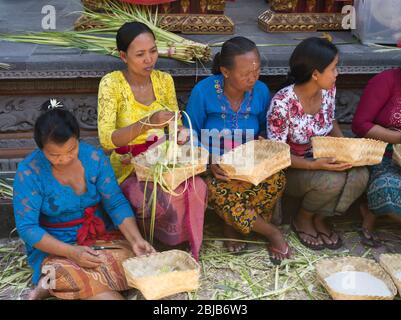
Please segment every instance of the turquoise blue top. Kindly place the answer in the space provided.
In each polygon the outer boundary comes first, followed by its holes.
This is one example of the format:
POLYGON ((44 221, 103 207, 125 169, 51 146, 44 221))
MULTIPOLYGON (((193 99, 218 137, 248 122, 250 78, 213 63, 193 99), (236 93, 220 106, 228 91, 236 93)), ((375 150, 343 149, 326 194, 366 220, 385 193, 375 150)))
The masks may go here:
POLYGON ((78 196, 71 187, 60 184, 53 176, 50 163, 41 150, 36 149, 19 164, 14 181, 14 192, 13 203, 16 225, 19 235, 26 245, 28 262, 33 269, 33 283, 37 284, 41 274, 41 265, 47 254, 33 247, 36 243, 40 242, 43 236, 47 233, 59 240, 71 244, 76 243, 77 231, 82 225, 67 228, 47 229, 39 224, 39 220, 43 218, 46 222, 53 223, 67 222, 76 219, 83 218, 85 208, 93 206, 101 202, 103 208, 108 214, 113 222, 109 221, 101 209, 96 211, 96 215, 102 218, 108 228, 119 225, 128 217, 133 217, 134 213, 129 203, 122 193, 116 179, 108 158, 102 151, 80 141, 78 156, 85 170, 85 178, 87 189, 86 193, 78 196))
MULTIPOLYGON (((262 82, 258 80, 251 91, 246 92, 244 98, 238 111, 234 112, 227 98, 224 94, 224 78, 222 74, 210 76, 202 80, 193 88, 185 111, 188 113, 194 130, 199 138, 203 130, 216 130, 220 132, 220 138, 226 134, 232 137, 237 143, 245 143, 246 129, 248 129, 248 136, 252 136, 252 140, 259 135, 264 135, 266 128, 266 116, 267 110, 270 104, 270 93, 268 87, 262 82)), ((208 148, 210 152, 223 154, 224 150, 224 146, 220 140, 217 144, 210 141, 211 147, 208 148)), ((204 146, 209 139, 208 135, 204 134, 201 141, 204 146)), ((188 120, 183 116, 184 125, 189 128, 188 120)))

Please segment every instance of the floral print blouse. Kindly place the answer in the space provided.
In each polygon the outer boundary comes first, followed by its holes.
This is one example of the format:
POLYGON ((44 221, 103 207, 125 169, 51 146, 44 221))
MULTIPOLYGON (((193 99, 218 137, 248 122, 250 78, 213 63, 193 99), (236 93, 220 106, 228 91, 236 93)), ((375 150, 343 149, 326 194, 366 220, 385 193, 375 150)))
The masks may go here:
POLYGON ((267 113, 267 135, 268 139, 284 142, 290 145, 291 153, 298 156, 304 156, 311 153, 311 138, 315 136, 326 136, 332 131, 335 118, 335 101, 336 87, 329 90, 322 90, 322 103, 320 111, 314 115, 305 113, 299 100, 294 91, 294 85, 291 85, 279 91, 272 99, 269 111, 267 113))

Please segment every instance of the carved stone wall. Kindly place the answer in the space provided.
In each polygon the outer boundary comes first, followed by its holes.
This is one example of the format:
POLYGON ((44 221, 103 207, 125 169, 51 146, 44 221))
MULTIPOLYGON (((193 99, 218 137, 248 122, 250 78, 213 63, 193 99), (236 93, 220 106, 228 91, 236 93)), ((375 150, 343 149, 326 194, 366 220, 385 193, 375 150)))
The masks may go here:
MULTIPOLYGON (((92 79, 58 80, 43 79, 39 81, 25 80, 18 82, 9 81, 0 86, 0 171, 6 171, 15 170, 16 163, 35 147, 33 139, 33 125, 40 112, 40 106, 51 97, 62 101, 66 107, 72 111, 78 120, 81 128, 81 138, 85 141, 98 146, 99 142, 97 136, 97 93, 99 79, 92 79)), ((337 107, 336 111, 337 117, 346 135, 351 136, 350 125, 363 88, 370 76, 343 76, 338 83, 337 98, 337 107)), ((197 81, 202 78, 188 77, 179 77, 175 79, 178 103, 181 109, 185 108, 191 90, 197 81)), ((260 79, 268 84, 273 94, 284 80, 282 76, 264 76, 260 79)))
MULTIPOLYGON (((32 131, 34 123, 40 112, 40 107, 45 101, 49 99, 49 96, 37 96, 33 97, 15 96, 0 96, 0 133, 9 132, 21 132, 32 131)), ((51 96, 51 97, 62 101, 67 108, 74 113, 77 118, 81 128, 85 129, 96 130, 97 96, 74 95, 72 96, 63 97, 51 96)))

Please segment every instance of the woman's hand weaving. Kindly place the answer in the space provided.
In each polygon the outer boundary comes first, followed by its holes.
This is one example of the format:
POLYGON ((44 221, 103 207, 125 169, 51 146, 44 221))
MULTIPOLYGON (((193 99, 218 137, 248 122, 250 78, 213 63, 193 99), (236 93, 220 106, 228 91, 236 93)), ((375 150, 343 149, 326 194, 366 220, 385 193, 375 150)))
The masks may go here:
POLYGON ((175 113, 170 111, 166 111, 162 110, 162 111, 155 112, 150 118, 149 121, 150 125, 157 127, 164 127, 168 126, 170 122, 174 119, 175 115, 175 113))
POLYGON ((87 268, 95 268, 101 265, 102 261, 101 258, 101 254, 95 250, 91 249, 90 247, 84 246, 73 246, 68 256, 68 258, 78 264, 79 266, 87 268))
POLYGON ((135 255, 138 256, 146 255, 151 254, 156 252, 156 251, 148 242, 143 239, 139 240, 136 240, 132 245, 132 249, 135 255))

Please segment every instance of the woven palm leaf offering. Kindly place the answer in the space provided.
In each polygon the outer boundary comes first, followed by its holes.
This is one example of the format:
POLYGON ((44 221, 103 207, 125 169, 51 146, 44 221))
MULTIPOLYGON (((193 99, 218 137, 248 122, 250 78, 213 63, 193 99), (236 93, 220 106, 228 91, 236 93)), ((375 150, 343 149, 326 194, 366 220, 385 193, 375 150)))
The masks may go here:
POLYGON ((343 257, 339 258, 326 259, 319 261, 316 265, 317 277, 319 281, 325 288, 334 300, 391 300, 395 297, 397 290, 390 276, 382 269, 380 265, 373 260, 359 257, 343 257))
POLYGON ((140 290, 143 295, 146 299, 158 299, 182 292, 188 292, 197 290, 199 286, 200 266, 191 255, 183 251, 177 250, 170 250, 164 252, 152 254, 148 256, 137 257, 128 259, 123 262, 123 266, 127 280, 129 286, 140 290))
POLYGON ((391 277, 393 281, 398 289, 398 293, 401 298, 401 254, 382 254, 379 259, 379 263, 383 268, 391 277))
MULTIPOLYGON (((173 141, 165 141, 155 147, 151 147, 145 152, 131 159, 132 164, 133 163, 136 175, 139 181, 145 181, 144 194, 143 209, 146 213, 147 185, 150 181, 155 186, 159 186, 162 190, 174 196, 179 196, 187 190, 189 178, 194 181, 196 175, 206 171, 208 162, 209 155, 206 149, 194 146, 194 139, 191 121, 186 112, 181 111, 188 119, 190 133, 189 138, 190 144, 178 145, 178 128, 179 112, 175 112, 173 130, 168 136, 173 137, 173 141), (177 187, 181 185, 185 181, 184 187, 178 194, 176 191, 177 187)), ((151 200, 150 241, 153 244, 156 210, 157 192, 158 188, 154 187, 152 191, 151 200)))
POLYGON ((227 176, 231 179, 245 181, 257 185, 267 178, 291 165, 290 147, 286 144, 281 142, 262 139, 264 140, 253 140, 239 146, 224 154, 220 157, 219 166, 225 171, 227 176))
POLYGON ((392 158, 395 163, 400 166, 401 166, 401 144, 395 144, 397 145, 393 145, 393 154, 392 158))
POLYGON ((361 138, 344 138, 323 136, 325 137, 312 137, 312 141, 313 155, 315 159, 320 158, 335 158, 337 163, 348 163, 355 167, 358 166, 375 165, 381 163, 387 144, 387 143, 377 140, 361 138))

